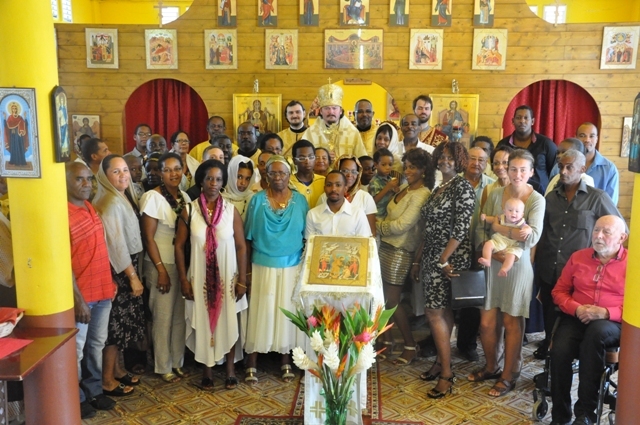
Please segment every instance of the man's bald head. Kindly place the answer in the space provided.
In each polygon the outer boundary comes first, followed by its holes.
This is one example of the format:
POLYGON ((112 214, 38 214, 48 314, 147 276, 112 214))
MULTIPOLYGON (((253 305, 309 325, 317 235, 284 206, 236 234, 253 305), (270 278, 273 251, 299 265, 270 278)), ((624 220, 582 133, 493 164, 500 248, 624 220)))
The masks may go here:
POLYGON ((597 220, 592 233, 592 245, 599 257, 610 258, 616 255, 623 243, 628 237, 626 225, 623 219, 614 215, 606 215, 597 220))
POLYGON ((78 170, 88 169, 88 167, 84 164, 80 162, 72 161, 74 162, 68 162, 65 164, 66 178, 68 179, 73 175, 78 172, 78 170))
POLYGON ((66 174, 67 200, 71 203, 78 206, 84 205, 84 202, 90 199, 92 191, 92 185, 93 175, 90 169, 85 165, 79 162, 70 162, 65 165, 66 174))

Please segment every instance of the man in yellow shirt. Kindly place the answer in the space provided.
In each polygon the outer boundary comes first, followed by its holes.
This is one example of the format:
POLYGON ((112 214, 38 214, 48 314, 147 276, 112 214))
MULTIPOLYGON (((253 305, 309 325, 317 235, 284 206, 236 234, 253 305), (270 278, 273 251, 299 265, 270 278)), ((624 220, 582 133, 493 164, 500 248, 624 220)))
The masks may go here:
POLYGON ((290 182, 295 186, 296 190, 306 198, 310 209, 315 206, 319 198, 324 192, 325 177, 320 175, 314 174, 315 158, 315 149, 313 144, 309 140, 301 139, 294 144, 291 149, 291 153, 297 169, 296 173, 291 176, 290 182))
MULTIPOLYGON (((189 154, 194 158, 200 162, 202 162, 202 156, 205 149, 209 146, 216 146, 214 140, 216 136, 221 135, 225 135, 226 129, 226 124, 223 118, 215 115, 209 118, 207 126, 207 131, 209 135, 209 140, 204 141, 193 147, 189 154)), ((238 149, 234 146, 233 154, 238 149)))

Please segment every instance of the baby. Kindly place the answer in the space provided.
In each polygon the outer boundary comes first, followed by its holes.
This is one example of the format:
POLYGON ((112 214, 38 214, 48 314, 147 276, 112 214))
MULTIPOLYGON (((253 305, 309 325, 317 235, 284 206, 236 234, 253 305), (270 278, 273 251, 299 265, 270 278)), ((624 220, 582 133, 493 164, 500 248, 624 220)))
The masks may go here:
MULTIPOLYGON (((490 240, 484 243, 482 255, 478 262, 486 267, 491 267, 491 257, 493 252, 505 251, 505 259, 501 268, 497 276, 506 277, 508 272, 513 266, 515 259, 521 257, 523 249, 518 241, 505 236, 495 231, 490 240)), ((531 227, 527 225, 523 217, 524 211, 524 204, 519 198, 509 198, 505 204, 503 214, 498 217, 487 216, 481 213, 480 219, 493 225, 497 220, 500 225, 519 229, 519 234, 526 239, 532 232, 531 227)), ((508 235, 511 236, 511 230, 508 235)))

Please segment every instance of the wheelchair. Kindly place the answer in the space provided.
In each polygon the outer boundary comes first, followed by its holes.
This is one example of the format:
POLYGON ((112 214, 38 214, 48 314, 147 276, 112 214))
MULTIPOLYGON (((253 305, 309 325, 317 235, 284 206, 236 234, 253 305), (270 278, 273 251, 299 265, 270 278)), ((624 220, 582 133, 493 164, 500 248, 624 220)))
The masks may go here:
MULTIPOLYGON (((617 397, 617 384, 611 378, 614 373, 618 370, 619 352, 619 346, 607 349, 605 356, 605 367, 601 376, 596 414, 597 416, 597 425, 600 425, 603 414, 605 404, 609 406, 608 421, 610 425, 615 425, 615 413, 617 397)), ((533 396, 534 403, 532 411, 532 419, 535 421, 541 421, 546 415, 549 408, 549 404, 546 398, 551 396, 550 383, 550 369, 551 351, 553 342, 551 342, 545 358, 545 362, 543 372, 534 376, 533 380, 535 385, 533 396)), ((559 317, 554 324, 552 335, 554 334, 560 319, 559 317)), ((578 370, 578 366, 576 361, 573 365, 573 369, 574 375, 578 370)))

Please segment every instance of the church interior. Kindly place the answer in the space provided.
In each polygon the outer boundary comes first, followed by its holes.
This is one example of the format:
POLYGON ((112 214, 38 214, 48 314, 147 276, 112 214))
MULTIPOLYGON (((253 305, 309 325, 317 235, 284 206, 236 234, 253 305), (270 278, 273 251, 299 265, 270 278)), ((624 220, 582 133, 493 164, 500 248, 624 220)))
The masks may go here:
MULTIPOLYGON (((51 92, 58 85, 66 90, 68 115, 99 116, 99 135, 112 153, 123 154, 136 146, 132 136, 137 123, 157 116, 155 127, 167 137, 180 128, 191 134, 192 147, 207 138, 206 119, 215 114, 227 120, 226 133, 235 140, 235 129, 243 120, 244 100, 260 95, 268 99, 260 106, 275 113, 277 130, 288 127, 281 111, 290 100, 297 99, 311 112, 319 87, 331 81, 344 88, 344 112, 350 116, 357 99, 370 99, 378 121, 399 121, 401 116, 412 112, 412 100, 421 93, 444 99, 448 108, 451 94, 476 98, 471 137, 486 135, 497 141, 513 132, 512 113, 525 100, 538 103, 533 109, 563 111, 547 118, 555 141, 574 136, 576 123, 592 120, 599 129, 598 151, 617 166, 620 174, 618 208, 630 228, 629 251, 632 259, 640 254, 640 178, 628 169, 629 153, 623 154, 624 119, 634 114, 634 102, 640 90, 640 70, 635 63, 627 69, 601 67, 605 27, 636 27, 640 21, 640 0, 564 0, 492 0, 492 25, 473 24, 477 0, 450 0, 450 23, 442 28, 433 25, 434 10, 430 0, 407 2, 407 25, 390 24, 390 0, 366 0, 366 25, 342 25, 346 0, 314 0, 316 25, 303 25, 302 0, 273 0, 271 23, 265 24, 258 0, 232 0, 230 28, 220 27, 221 0, 51 0, 25 0, 0 4, 0 87, 35 87, 40 149, 40 178, 8 178, 11 205, 17 306, 26 310, 23 326, 73 328, 73 303, 69 252, 64 164, 54 161, 51 92), (328 61, 327 31, 357 31, 382 30, 383 38, 379 61, 353 60, 346 67, 328 61), (440 68, 411 67, 413 29, 443 29, 440 68), (474 31, 504 29, 503 69, 477 68, 474 31), (117 30, 118 66, 90 67, 87 30, 117 30), (144 31, 153 29, 175 30, 174 67, 150 66, 144 31), (296 30, 296 65, 270 64, 267 31, 296 30), (234 65, 222 66, 206 45, 207 30, 233 32, 234 49, 226 58, 234 65), (162 24, 162 7, 175 14, 175 20, 162 24), (562 23, 544 21, 549 7, 551 19, 562 16, 562 23), (57 6, 57 16, 52 17, 51 2, 57 6)), ((199 372, 194 362, 189 365, 190 377, 177 384, 163 382, 148 369, 135 395, 119 399, 116 408, 80 422, 75 400, 64 392, 74 385, 75 364, 64 366, 65 358, 75 357, 75 348, 66 344, 29 378, 32 388, 25 396, 26 409, 39 410, 32 424, 215 424, 219 425, 302 424, 301 371, 291 383, 281 384, 277 361, 268 356, 257 387, 241 384, 233 391, 223 389, 224 369, 214 371, 214 392, 198 388, 199 372)), ((430 385, 417 378, 434 360, 425 356, 402 368, 386 360, 375 365, 368 379, 369 392, 364 424, 455 424, 498 425, 534 423, 533 377, 542 371, 543 362, 532 357, 541 335, 535 332, 523 350, 523 369, 515 391, 497 400, 485 395, 491 385, 460 380, 451 396, 436 401, 424 397, 430 385)), ((640 290, 629 285, 640 273, 640 264, 629 261, 624 321, 640 328, 640 290)), ((478 347, 479 360, 474 363, 452 355, 455 372, 464 377, 483 362, 482 346, 478 347)), ((415 330, 417 337, 425 338, 424 329, 415 330)), ((549 412, 539 418, 549 424, 549 412)))

